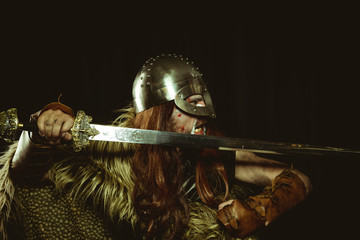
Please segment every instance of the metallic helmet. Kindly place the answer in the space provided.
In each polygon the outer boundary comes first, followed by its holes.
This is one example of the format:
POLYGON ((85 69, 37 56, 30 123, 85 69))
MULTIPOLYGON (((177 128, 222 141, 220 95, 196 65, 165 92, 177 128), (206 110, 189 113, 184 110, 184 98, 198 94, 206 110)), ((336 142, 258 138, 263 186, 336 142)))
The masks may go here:
POLYGON ((132 92, 136 113, 138 113, 154 106, 163 104, 170 101, 174 100, 176 106, 187 113, 198 116, 205 116, 215 118, 216 116, 210 94, 199 70, 186 58, 172 54, 163 54, 163 55, 151 58, 145 63, 136 76, 133 84, 133 88, 132 92), (202 95, 206 106, 193 106, 184 99, 192 95, 202 95))

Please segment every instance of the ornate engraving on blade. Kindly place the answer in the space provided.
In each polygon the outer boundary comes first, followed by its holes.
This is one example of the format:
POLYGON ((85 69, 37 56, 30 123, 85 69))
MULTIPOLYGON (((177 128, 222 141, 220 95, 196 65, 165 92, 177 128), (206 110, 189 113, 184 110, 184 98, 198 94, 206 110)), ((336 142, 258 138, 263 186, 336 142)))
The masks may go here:
POLYGON ((138 130, 126 131, 116 130, 115 133, 115 137, 120 141, 128 142, 139 143, 143 143, 144 137, 142 133, 138 130))

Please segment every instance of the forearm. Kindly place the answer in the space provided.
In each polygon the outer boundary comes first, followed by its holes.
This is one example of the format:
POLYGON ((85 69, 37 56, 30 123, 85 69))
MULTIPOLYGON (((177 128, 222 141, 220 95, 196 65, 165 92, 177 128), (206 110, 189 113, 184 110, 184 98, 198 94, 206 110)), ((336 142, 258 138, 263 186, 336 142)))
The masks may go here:
POLYGON ((37 181, 43 179, 50 167, 51 159, 63 152, 60 148, 67 142, 71 140, 72 136, 69 132, 74 122, 74 117, 73 110, 69 107, 58 102, 47 104, 41 111, 40 111, 31 115, 31 122, 36 122, 39 132, 30 133, 26 131, 23 131, 18 142, 18 146, 12 161, 12 176, 20 181, 24 181, 29 182, 29 179, 24 179, 30 176, 37 181))
POLYGON ((221 207, 218 213, 218 217, 230 233, 234 236, 243 238, 258 229, 268 225, 273 222, 284 213, 290 210, 303 201, 306 197, 306 190, 303 181, 290 169, 286 169, 277 176, 275 178, 270 185, 266 186, 262 192, 255 196, 251 196, 244 201, 236 199, 221 207))
MULTIPOLYGON (((283 171, 292 167, 286 164, 281 162, 266 158, 260 157, 251 152, 241 151, 236 151, 236 161, 235 176, 238 180, 255 184, 261 186, 266 186, 272 183, 276 176, 277 176, 283 171)), ((294 168, 292 168, 292 172, 296 174, 303 182, 305 186, 307 195, 312 189, 310 178, 300 171, 294 168)))
POLYGON ((16 151, 12 160, 11 169, 11 176, 16 180, 20 181, 24 181, 30 178, 33 180, 42 180, 49 167, 49 160, 53 151, 53 149, 49 146, 42 145, 38 144, 34 144, 31 140, 27 131, 23 131, 19 139, 18 144, 16 151))
POLYGON ((289 168, 286 164, 273 160, 260 157, 251 152, 243 151, 236 151, 236 161, 235 176, 238 180, 255 184, 261 186, 265 186, 271 183, 272 179, 273 179, 278 175, 286 168, 289 168))

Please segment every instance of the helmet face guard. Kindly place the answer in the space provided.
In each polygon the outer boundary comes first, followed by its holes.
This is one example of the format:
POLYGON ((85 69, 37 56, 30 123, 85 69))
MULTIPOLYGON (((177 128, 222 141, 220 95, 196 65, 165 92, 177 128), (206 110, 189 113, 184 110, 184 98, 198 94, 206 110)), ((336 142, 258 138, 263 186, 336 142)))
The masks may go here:
POLYGON ((133 85, 133 92, 132 90, 136 113, 143 111, 152 107, 158 105, 174 100, 177 107, 187 113, 197 116, 215 118, 216 116, 210 94, 202 77, 202 75, 196 67, 186 59, 181 56, 172 55, 164 55, 149 59, 143 66, 136 76, 133 85), (185 99, 193 95, 201 95, 205 103, 205 106, 195 106, 187 102, 185 99))

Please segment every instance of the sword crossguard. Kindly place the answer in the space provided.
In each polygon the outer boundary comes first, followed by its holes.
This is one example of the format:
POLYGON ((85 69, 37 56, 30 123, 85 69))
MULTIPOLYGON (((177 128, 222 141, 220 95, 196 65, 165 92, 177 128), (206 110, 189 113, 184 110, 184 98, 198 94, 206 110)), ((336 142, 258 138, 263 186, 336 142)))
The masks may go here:
POLYGON ((92 121, 92 117, 85 114, 85 112, 81 110, 80 109, 77 113, 74 123, 74 124, 70 131, 72 135, 73 147, 74 152, 78 152, 90 145, 89 138, 90 137, 96 136, 100 132, 93 127, 91 127, 90 122, 92 121))

